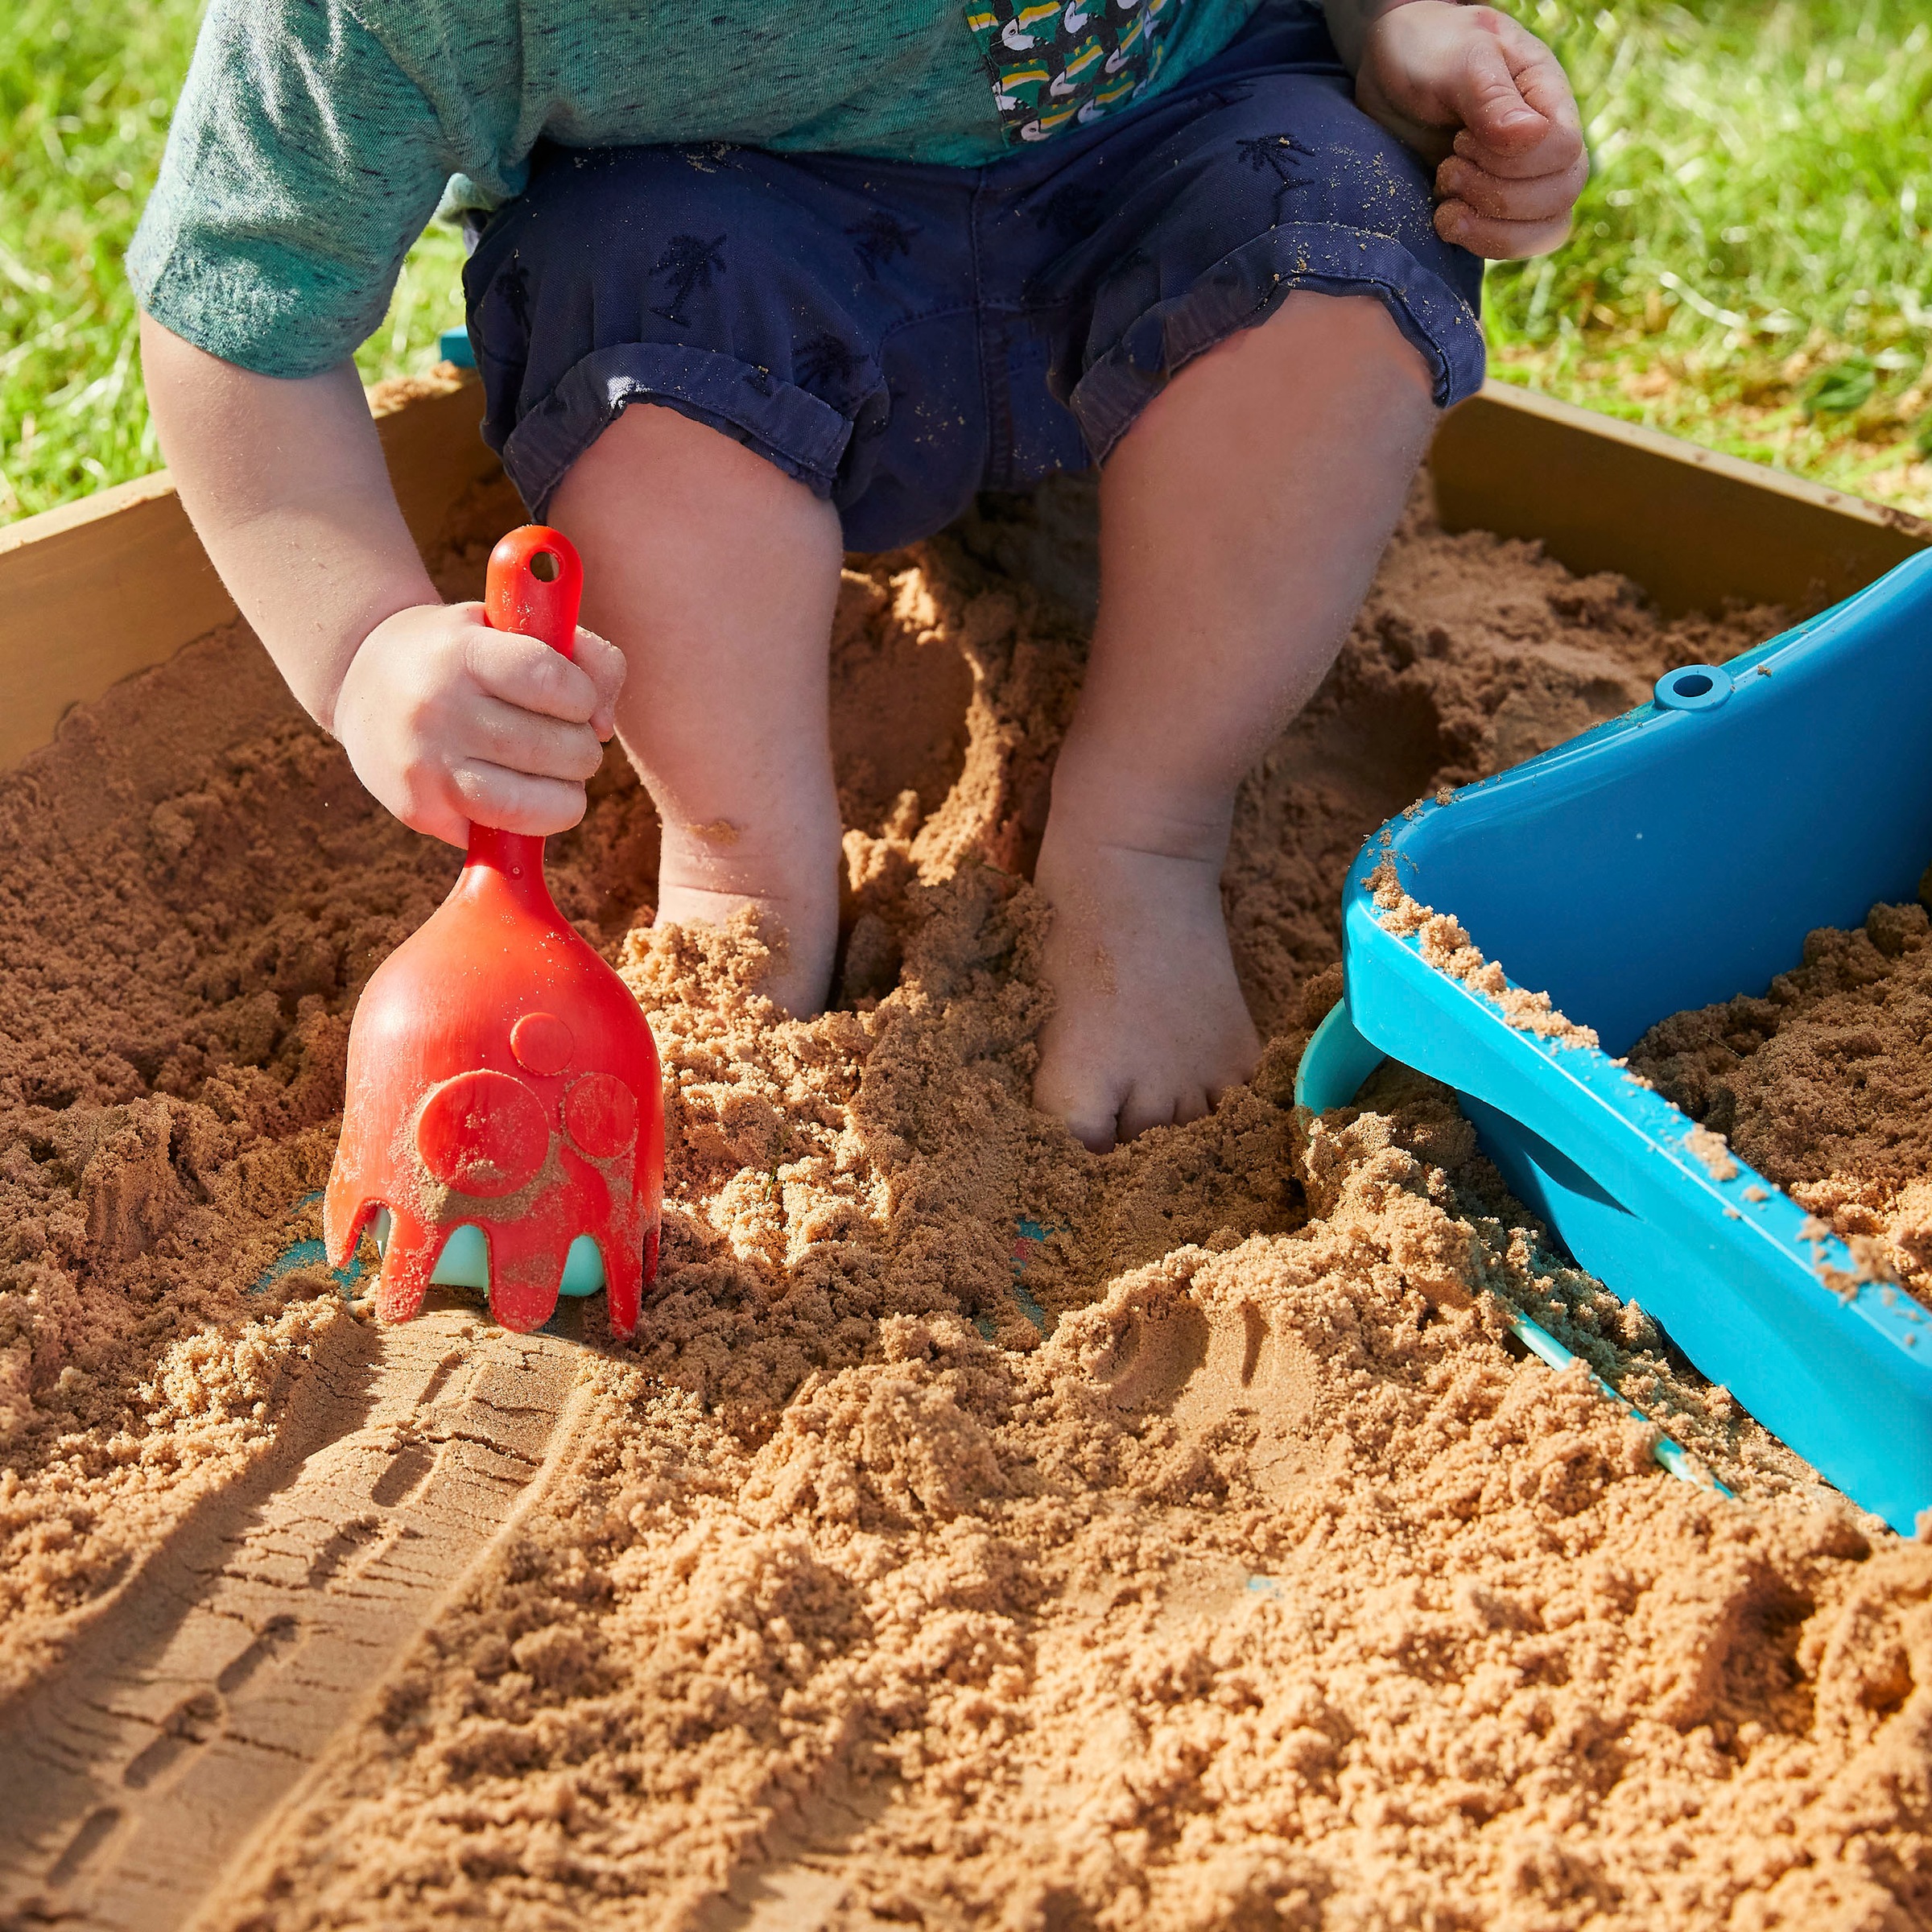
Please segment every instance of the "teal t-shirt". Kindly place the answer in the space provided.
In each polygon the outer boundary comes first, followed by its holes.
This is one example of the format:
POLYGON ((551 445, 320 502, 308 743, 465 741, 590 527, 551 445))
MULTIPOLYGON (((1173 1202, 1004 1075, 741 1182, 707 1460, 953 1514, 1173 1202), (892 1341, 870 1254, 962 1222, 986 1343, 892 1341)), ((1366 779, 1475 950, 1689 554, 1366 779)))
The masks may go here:
POLYGON ((972 166, 1133 105, 1218 52, 1244 24, 1258 0, 696 0, 680 6, 668 0, 211 0, 156 184, 128 258, 142 306, 171 331, 223 359, 265 374, 299 378, 338 364, 381 322, 402 258, 448 191, 457 204, 489 209, 520 192, 539 138, 576 147, 711 142, 972 166))

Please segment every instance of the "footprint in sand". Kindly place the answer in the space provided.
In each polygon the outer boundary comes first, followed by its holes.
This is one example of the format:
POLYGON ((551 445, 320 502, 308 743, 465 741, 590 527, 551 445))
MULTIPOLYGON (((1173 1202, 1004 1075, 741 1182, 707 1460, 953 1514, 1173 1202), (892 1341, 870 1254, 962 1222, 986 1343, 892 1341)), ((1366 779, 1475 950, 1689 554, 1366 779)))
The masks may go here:
POLYGON ((1268 1319, 1253 1301, 1204 1303, 1178 1284, 1125 1309, 1115 1343, 1096 1372, 1117 1406, 1140 1413, 1166 1414, 1183 1441, 1248 1437, 1247 1471, 1257 1490, 1278 1501, 1306 1480, 1321 1460, 1326 1439, 1319 1425, 1323 1391, 1319 1361, 1302 1342, 1268 1319))

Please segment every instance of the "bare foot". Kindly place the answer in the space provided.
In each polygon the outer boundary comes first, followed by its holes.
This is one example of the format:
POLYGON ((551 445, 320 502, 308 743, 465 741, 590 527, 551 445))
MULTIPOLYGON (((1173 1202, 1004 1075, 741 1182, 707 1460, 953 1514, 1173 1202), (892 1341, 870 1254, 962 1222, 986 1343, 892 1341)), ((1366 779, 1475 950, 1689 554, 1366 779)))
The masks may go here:
POLYGON ((727 821, 665 832, 661 858, 656 924, 724 923, 745 906, 754 907, 785 932, 786 943, 762 989, 793 1018, 810 1018, 823 1010, 828 996, 838 932, 838 850, 836 832, 827 852, 815 850, 823 840, 801 841, 800 850, 775 852, 753 848, 727 821))
POLYGON ((1177 856, 1060 832, 1050 820, 1034 877, 1055 914, 1044 956, 1046 974, 1058 1001, 1041 1036, 1034 1104, 1060 1117, 1085 1145, 1100 1152, 1156 1125, 1188 1122, 1208 1113, 1224 1089, 1247 1078, 1261 1046, 1236 980, 1220 898, 1220 857, 1177 856))

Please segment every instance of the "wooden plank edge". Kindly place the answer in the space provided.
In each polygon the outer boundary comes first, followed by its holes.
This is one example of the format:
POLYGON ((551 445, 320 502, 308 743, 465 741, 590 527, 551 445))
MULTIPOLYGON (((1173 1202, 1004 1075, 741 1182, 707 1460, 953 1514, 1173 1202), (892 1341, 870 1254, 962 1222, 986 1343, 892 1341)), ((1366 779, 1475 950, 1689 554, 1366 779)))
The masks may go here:
MULTIPOLYGON (((1578 570, 1616 569, 1635 578, 1668 611, 1717 608, 1732 600, 1813 608, 1850 592, 1932 542, 1932 524, 1905 513, 1493 380, 1443 422, 1430 457, 1439 506, 1447 526, 1540 540, 1553 555, 1578 570)), ((0 770, 47 742, 64 712, 235 616, 163 470, 0 528, 0 770)), ((470 380, 394 386, 371 399, 407 521, 420 541, 427 541, 462 489, 501 473, 477 436, 481 389, 470 380)))
POLYGON ((175 492, 165 469, 118 485, 107 486, 55 508, 0 526, 0 560, 14 551, 42 544, 159 499, 173 499, 175 492))
MULTIPOLYGON (((127 676, 169 658, 184 644, 235 618, 237 613, 201 547, 164 469, 0 528, 0 770, 10 766, 51 739, 62 716, 127 676)), ((406 521, 419 543, 431 542, 456 500, 471 486, 502 475, 497 459, 481 441, 481 390, 474 378, 451 376, 383 385, 370 396, 379 435, 406 521)))
POLYGON ((1438 510, 1446 526, 1541 541, 1550 554, 1579 572, 1614 570, 1635 579, 1670 615, 1740 601, 1811 611, 1850 594, 1932 543, 1932 523, 1905 512, 1493 379, 1477 395, 1450 412, 1439 427, 1430 459, 1438 510))

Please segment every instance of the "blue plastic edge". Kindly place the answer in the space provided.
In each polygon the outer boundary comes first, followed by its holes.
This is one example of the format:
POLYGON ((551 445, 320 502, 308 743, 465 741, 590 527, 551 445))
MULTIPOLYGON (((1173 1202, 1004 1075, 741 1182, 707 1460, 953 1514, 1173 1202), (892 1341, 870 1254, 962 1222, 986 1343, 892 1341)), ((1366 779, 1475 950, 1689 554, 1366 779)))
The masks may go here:
MULTIPOLYGON (((1297 1101, 1319 1112, 1347 1102, 1385 1055, 1454 1086, 1512 1186, 1548 1220, 1583 1266, 1657 1317, 1701 1371, 1727 1385, 1751 1413, 1856 1501, 1908 1535, 1932 1502, 1932 1326, 1909 1298, 1866 1282, 1841 1295, 1823 1276, 1856 1277, 1855 1257, 1790 1198, 1740 1159, 1722 1180, 1686 1144, 1695 1124, 1596 1048, 1556 1043, 1509 1026, 1497 1003, 1429 965, 1417 939, 1387 931, 1372 903, 1375 868, 1402 852, 1406 834, 1447 807, 1432 801, 1412 808, 1366 841, 1344 892, 1344 1002, 1318 1029, 1297 1079, 1297 1101), (1563 1222, 1587 1228, 1580 1244, 1563 1222)), ((1524 783, 1549 783, 1629 732, 1691 720, 1652 700, 1519 766, 1455 794, 1452 805, 1524 783)), ((1890 578, 1730 661, 1731 681, 1868 603, 1900 593, 1890 578)), ((1931 556, 1902 567, 1893 577, 1932 575, 1931 556)))
MULTIPOLYGON (((1368 1077, 1389 1057, 1364 1039, 1351 1022, 1344 1001, 1331 1009, 1311 1037, 1298 1069, 1294 1098, 1298 1107, 1318 1113, 1349 1104, 1368 1077)), ((1523 1311, 1505 1305, 1504 1315, 1513 1331, 1546 1365, 1561 1372, 1578 1358, 1523 1311)), ((1653 1446, 1655 1459, 1672 1476, 1694 1486, 1706 1486, 1707 1480, 1676 1441, 1661 1433, 1653 1446)), ((1592 1371, 1591 1378, 1600 1393, 1641 1421, 1650 1420, 1592 1371)), ((1728 1496, 1733 1492, 1712 1478, 1708 1484, 1728 1496)))
POLYGON ((1368 1077, 1388 1056, 1362 1036, 1352 1024, 1345 1001, 1335 1005, 1315 1029, 1298 1066, 1294 1088, 1294 1103, 1319 1114, 1349 1104, 1368 1077))
MULTIPOLYGON (((1686 1145, 1693 1122, 1594 1048, 1555 1046, 1510 1027, 1493 1004, 1427 964, 1414 941, 1387 932, 1363 899, 1348 907, 1346 943, 1350 978, 1361 996, 1350 1009, 1373 1009, 1373 1045, 1492 1108, 1573 1161, 1621 1212, 1664 1237, 1625 1258, 1612 1250, 1584 1251, 1558 1226, 1579 1262, 1628 1299, 1639 1299, 1703 1372, 1727 1385, 1752 1414, 1855 1499, 1907 1534, 1932 1500, 1932 1328, 1904 1296, 1888 1304, 1874 1283, 1843 1299, 1822 1279, 1821 1268, 1853 1276, 1855 1260, 1836 1238, 1807 1241, 1811 1219, 1798 1204, 1740 1160, 1731 1179, 1719 1180, 1686 1145), (1713 1268, 1731 1290, 1712 1293, 1713 1268), (1729 1236, 1712 1224, 1735 1216, 1729 1236)), ((1521 1162, 1499 1160, 1513 1182, 1521 1162)))

